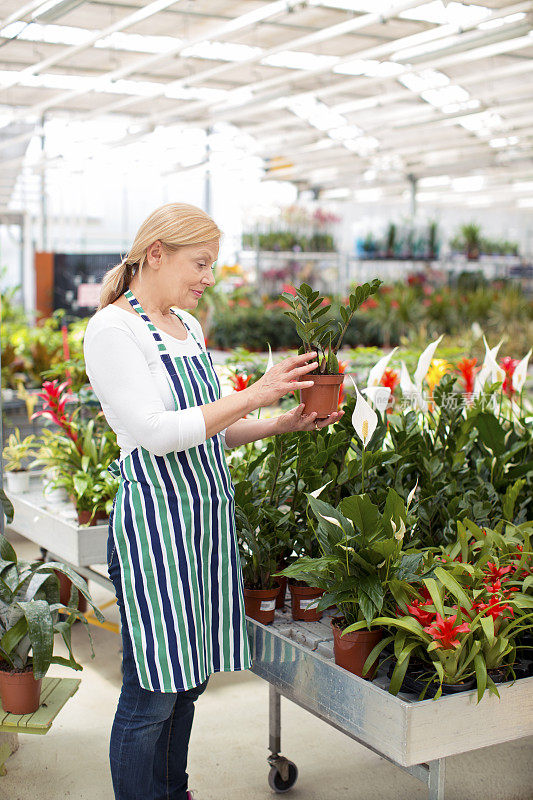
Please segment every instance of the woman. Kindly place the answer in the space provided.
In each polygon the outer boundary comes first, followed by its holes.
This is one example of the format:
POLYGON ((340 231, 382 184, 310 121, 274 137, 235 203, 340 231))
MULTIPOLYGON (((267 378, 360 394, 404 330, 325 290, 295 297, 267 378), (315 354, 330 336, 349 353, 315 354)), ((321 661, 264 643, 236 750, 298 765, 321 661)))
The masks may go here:
POLYGON ((242 577, 235 533, 233 488, 222 450, 283 432, 316 429, 339 420, 341 411, 318 423, 314 414, 304 416, 303 404, 274 419, 262 421, 242 419, 253 410, 274 403, 297 386, 312 386, 312 380, 300 380, 317 366, 313 353, 284 359, 250 387, 223 399, 199 323, 186 309, 196 309, 204 291, 214 284, 213 266, 218 256, 221 231, 205 212, 188 204, 167 204, 150 215, 141 226, 127 256, 104 277, 99 308, 88 324, 84 344, 87 373, 121 449, 120 459, 109 468, 121 477, 109 527, 108 569, 116 591, 121 616, 123 644, 123 685, 111 734, 110 759, 116 800, 187 800, 187 753, 195 700, 206 687, 211 672, 249 669, 251 662, 246 632, 242 577))

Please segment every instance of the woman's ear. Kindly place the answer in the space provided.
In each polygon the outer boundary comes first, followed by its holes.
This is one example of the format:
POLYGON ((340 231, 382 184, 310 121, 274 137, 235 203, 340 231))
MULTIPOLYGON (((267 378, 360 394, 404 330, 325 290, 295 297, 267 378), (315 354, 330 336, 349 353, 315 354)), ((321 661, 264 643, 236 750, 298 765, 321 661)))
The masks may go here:
POLYGON ((160 240, 155 240, 147 249, 147 261, 150 267, 157 269, 161 266, 162 252, 162 246, 160 240))

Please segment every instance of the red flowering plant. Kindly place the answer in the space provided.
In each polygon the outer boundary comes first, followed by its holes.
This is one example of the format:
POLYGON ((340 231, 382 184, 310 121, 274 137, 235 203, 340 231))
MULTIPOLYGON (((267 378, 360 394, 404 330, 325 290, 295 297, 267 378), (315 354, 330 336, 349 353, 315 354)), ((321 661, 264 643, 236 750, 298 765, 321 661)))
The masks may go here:
POLYGON ((108 466, 119 454, 115 436, 107 424, 101 411, 87 420, 81 418, 81 405, 69 413, 66 406, 73 400, 65 382, 54 381, 44 383, 39 397, 43 400, 43 408, 33 414, 33 418, 41 416, 52 421, 55 429, 44 428, 41 434, 41 442, 36 459, 31 465, 45 467, 50 485, 54 488, 64 487, 74 502, 78 513, 90 512, 89 522, 93 521, 99 513, 104 516, 110 512, 118 484, 117 479, 107 471, 108 466))
MULTIPOLYGON (((533 523, 516 526, 504 521, 494 530, 480 528, 470 521, 457 523, 458 533, 456 542, 438 551, 428 551, 430 576, 423 579, 423 585, 411 586, 410 597, 398 603, 395 617, 380 617, 373 620, 371 625, 384 627, 393 633, 395 664, 389 689, 394 695, 399 691, 411 663, 418 661, 414 674, 427 686, 421 694, 422 698, 429 686, 438 686, 434 697, 439 697, 445 684, 458 685, 475 677, 479 701, 486 690, 499 694, 493 678, 515 677, 514 666, 521 635, 532 628, 533 614, 533 577, 529 571, 531 564, 530 537, 533 532, 533 523)), ((368 671, 382 650, 381 643, 371 653, 364 667, 368 671)), ((358 623, 346 630, 360 630, 363 626, 358 623)))

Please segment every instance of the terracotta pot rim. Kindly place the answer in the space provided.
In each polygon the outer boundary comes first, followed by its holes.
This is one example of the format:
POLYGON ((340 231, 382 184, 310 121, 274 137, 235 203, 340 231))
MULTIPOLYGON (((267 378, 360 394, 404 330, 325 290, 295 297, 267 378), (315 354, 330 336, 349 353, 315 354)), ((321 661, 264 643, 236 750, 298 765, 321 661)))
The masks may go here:
POLYGON ((305 376, 301 379, 309 380, 313 380, 317 384, 331 384, 340 383, 344 381, 345 375, 344 373, 326 374, 316 374, 310 373, 305 376))
MULTIPOLYGON (((343 641, 349 641, 353 639, 358 639, 370 638, 375 635, 383 633, 383 628, 372 628, 371 630, 363 629, 359 631, 353 631, 341 637, 343 641)), ((344 629, 339 626, 336 622, 339 617, 334 617, 329 621, 335 635, 337 631, 337 635, 341 636, 344 629)), ((348 628, 348 625, 344 626, 348 628)))
POLYGON ((325 590, 317 587, 301 586, 297 586, 289 584, 289 589, 292 594, 300 595, 304 597, 312 597, 313 595, 320 596, 324 594, 325 590))

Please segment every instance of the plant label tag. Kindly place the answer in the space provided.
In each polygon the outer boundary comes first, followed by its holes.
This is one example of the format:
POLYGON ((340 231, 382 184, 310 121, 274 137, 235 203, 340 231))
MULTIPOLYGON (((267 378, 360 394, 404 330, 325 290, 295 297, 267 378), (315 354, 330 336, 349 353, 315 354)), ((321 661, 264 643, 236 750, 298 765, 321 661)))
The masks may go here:
POLYGON ((311 610, 315 609, 318 603, 319 598, 312 598, 308 599, 300 599, 300 610, 311 610))
POLYGON ((270 611, 275 609, 275 599, 273 600, 262 600, 260 604, 260 611, 270 611))

